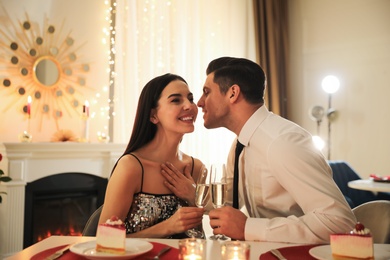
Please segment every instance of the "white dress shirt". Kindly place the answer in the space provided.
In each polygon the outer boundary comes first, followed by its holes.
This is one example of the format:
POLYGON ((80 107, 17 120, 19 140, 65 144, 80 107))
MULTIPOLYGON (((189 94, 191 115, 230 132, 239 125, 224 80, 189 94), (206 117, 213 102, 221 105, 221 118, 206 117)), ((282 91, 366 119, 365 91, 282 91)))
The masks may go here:
MULTIPOLYGON (((264 105, 251 116, 242 129, 237 139, 246 146, 240 156, 239 169, 239 197, 240 205, 249 217, 246 222, 245 231, 245 240, 273 241, 299 243, 328 243, 330 233, 345 233, 353 229, 356 219, 338 187, 333 180, 332 171, 322 153, 315 148, 310 133, 294 123, 270 112, 264 105)), ((232 183, 234 163, 234 152, 236 141, 235 139, 229 154, 227 167, 230 185, 232 183)))

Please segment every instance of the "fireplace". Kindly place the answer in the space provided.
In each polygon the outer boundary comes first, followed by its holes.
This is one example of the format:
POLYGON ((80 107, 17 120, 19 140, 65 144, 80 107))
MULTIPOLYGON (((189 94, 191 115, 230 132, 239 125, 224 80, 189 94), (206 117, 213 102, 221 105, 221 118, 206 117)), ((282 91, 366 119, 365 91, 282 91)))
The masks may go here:
POLYGON ((99 206, 103 204, 105 192, 108 180, 102 177, 81 173, 61 173, 42 178, 26 185, 25 198, 24 241, 23 246, 25 248, 52 235, 69 235, 78 236, 82 235, 82 231, 89 217, 99 206))
MULTIPOLYGON (((3 156, 0 166, 3 171, 11 177, 12 181, 0 184, 0 191, 8 193, 2 196, 3 201, 0 205, 0 260, 20 251, 29 244, 40 238, 32 238, 37 231, 30 225, 31 219, 41 218, 42 214, 52 215, 57 213, 56 209, 63 208, 67 209, 67 214, 72 215, 71 226, 65 231, 57 231, 70 233, 77 235, 81 232, 84 224, 93 210, 103 203, 104 192, 101 186, 107 185, 99 181, 107 182, 113 166, 125 149, 126 144, 80 143, 64 142, 66 143, 0 143, 0 152, 3 156), (67 192, 59 187, 55 188, 53 182, 69 185, 67 192), (45 182, 41 191, 36 190, 35 184, 40 186, 39 182, 45 182), (30 234, 29 242, 24 239, 26 233, 30 234), (33 211, 31 207, 30 202, 36 204, 33 211), (86 187, 80 188, 82 181, 86 187), (81 178, 76 180, 73 178, 81 178)), ((49 230, 47 235, 52 233, 58 230, 49 230)), ((61 217, 56 216, 52 219, 61 217)))

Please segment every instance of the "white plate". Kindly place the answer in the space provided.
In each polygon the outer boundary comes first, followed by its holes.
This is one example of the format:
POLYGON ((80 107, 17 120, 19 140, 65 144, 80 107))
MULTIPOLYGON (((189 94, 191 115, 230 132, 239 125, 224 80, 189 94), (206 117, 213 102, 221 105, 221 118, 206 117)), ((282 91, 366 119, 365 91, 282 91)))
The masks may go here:
POLYGON ((97 253, 95 249, 96 245, 96 240, 92 241, 84 242, 73 245, 69 250, 74 253, 82 256, 88 259, 96 260, 113 259, 130 259, 148 252, 153 249, 153 245, 149 242, 142 240, 135 239, 131 239, 127 238, 125 242, 125 250, 126 250, 124 255, 118 255, 106 253, 98 252, 97 253))
MULTIPOLYGON (((310 249, 309 251, 310 255, 318 259, 323 260, 333 260, 330 245, 324 245, 322 246, 318 246, 310 249)), ((389 260, 390 258, 390 244, 374 244, 374 254, 375 260, 389 260)))

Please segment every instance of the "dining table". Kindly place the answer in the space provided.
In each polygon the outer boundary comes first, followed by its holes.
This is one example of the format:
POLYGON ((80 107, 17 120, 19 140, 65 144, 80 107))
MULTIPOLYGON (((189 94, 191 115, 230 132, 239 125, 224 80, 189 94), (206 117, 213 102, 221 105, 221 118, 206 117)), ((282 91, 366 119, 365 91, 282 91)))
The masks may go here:
POLYGON ((383 182, 375 181, 372 179, 358 179, 360 180, 356 180, 348 182, 348 187, 355 189, 370 191, 375 192, 390 192, 390 182, 383 182))
MULTIPOLYGON (((323 245, 311 244, 307 245, 267 242, 245 241, 250 247, 250 260, 277 260, 278 258, 271 253, 271 249, 278 249, 287 260, 314 260, 316 259, 329 260, 333 259, 328 245, 323 245), (312 255, 310 250, 318 248, 317 254, 312 255)), ((97 238, 88 236, 51 236, 13 255, 4 259, 7 260, 44 260, 49 256, 68 245, 75 245, 94 241, 97 238)), ((113 259, 111 260, 122 259, 144 260, 155 255, 163 248, 167 246, 172 247, 169 251, 160 257, 160 260, 171 260, 178 259, 179 250, 178 249, 178 239, 133 239, 131 238, 127 240, 131 240, 137 241, 141 240, 152 244, 153 248, 152 250, 144 254, 129 258, 117 256, 102 258, 95 257, 87 258, 82 255, 76 254, 68 250, 57 260, 113 259)), ((226 241, 216 240, 212 240, 206 239, 206 260, 217 260, 221 259, 221 245, 226 241)), ((373 248, 380 249, 375 254, 375 260, 390 260, 390 245, 382 244, 375 244, 373 248)))
MULTIPOLYGON (((48 256, 67 245, 91 241, 95 241, 96 237, 84 236, 51 236, 5 259, 7 260, 25 260, 29 259, 34 260, 43 260, 48 256)), ((247 241, 245 243, 250 244, 250 260, 273 260, 277 258, 270 253, 270 250, 279 248, 282 253, 284 253, 287 260, 292 258, 287 258, 290 253, 288 247, 291 247, 293 254, 297 257, 294 259, 317 259, 309 255, 309 249, 317 245, 305 245, 281 243, 247 241)), ((143 239, 136 238, 135 240, 142 240, 151 243, 155 249, 148 253, 135 257, 136 260, 147 259, 146 257, 156 254, 159 250, 165 246, 170 246, 174 250, 171 250, 165 254, 160 258, 161 260, 178 259, 178 239, 151 239, 147 238, 143 239)), ((221 245, 226 241, 218 240, 212 240, 206 239, 206 259, 215 260, 221 259, 221 245)), ((60 260, 77 260, 88 259, 67 250, 62 257, 58 258, 60 260)))
MULTIPOLYGON (((246 243, 250 246, 250 253, 249 260, 275 260, 279 259, 275 255, 271 253, 271 250, 278 249, 286 259, 293 260, 304 260, 327 259, 332 260, 332 258, 329 244, 301 244, 259 241, 239 241, 246 243)), ((48 256, 69 245, 74 246, 90 243, 95 243, 97 237, 91 236, 59 236, 53 235, 38 242, 12 255, 5 258, 5 260, 43 260, 48 256)), ((171 249, 159 258, 162 260, 169 260, 178 259, 179 251, 179 239, 145 238, 127 238, 125 243, 140 242, 151 244, 152 249, 144 254, 128 258, 117 256, 108 257, 103 259, 126 259, 143 260, 155 255, 162 249, 167 246, 171 249)), ((206 214, 203 220, 203 228, 205 233, 206 247, 205 260, 217 260, 222 259, 221 254, 222 245, 227 241, 219 240, 211 240, 212 230, 208 224, 209 220, 206 214)), ((375 257, 376 260, 390 260, 390 245, 379 244, 375 244, 375 249, 379 249, 379 253, 375 257)), ((74 252, 72 248, 62 255, 58 260, 69 260, 100 259, 95 257, 89 258, 74 252)))

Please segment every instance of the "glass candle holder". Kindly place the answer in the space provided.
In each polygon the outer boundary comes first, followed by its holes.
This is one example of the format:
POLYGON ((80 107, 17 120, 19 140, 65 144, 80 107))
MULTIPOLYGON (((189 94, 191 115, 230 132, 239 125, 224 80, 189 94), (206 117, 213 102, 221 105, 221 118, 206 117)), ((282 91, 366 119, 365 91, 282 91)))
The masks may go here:
POLYGON ((99 133, 98 131, 97 136, 99 143, 108 143, 110 141, 110 137, 104 133, 100 132, 99 133))
POLYGON ((206 256, 206 240, 202 239, 190 238, 186 238, 188 239, 183 239, 179 240, 179 260, 201 260, 206 259, 205 254, 206 256))
POLYGON ((221 252, 222 260, 249 260, 250 258, 250 245, 244 242, 236 241, 230 241, 223 243, 221 247, 221 252))
POLYGON ((20 143, 21 142, 31 143, 32 141, 32 136, 28 131, 23 131, 19 136, 20 143))

